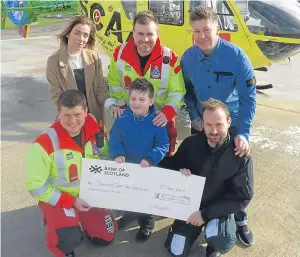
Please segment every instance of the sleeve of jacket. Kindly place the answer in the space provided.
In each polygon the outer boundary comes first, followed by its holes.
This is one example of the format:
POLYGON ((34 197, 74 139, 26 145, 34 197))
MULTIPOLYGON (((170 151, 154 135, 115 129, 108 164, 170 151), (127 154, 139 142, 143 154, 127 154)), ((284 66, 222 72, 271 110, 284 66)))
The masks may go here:
POLYGON ((126 100, 128 97, 126 92, 120 79, 120 75, 117 66, 117 57, 119 49, 119 47, 118 46, 115 50, 111 59, 108 74, 109 98, 106 100, 105 104, 105 108, 108 109, 111 105, 115 104, 119 106, 125 105, 126 104, 126 100))
POLYGON ((28 154, 26 168, 26 186, 32 196, 36 199, 54 206, 60 206, 68 209, 71 208, 75 201, 75 197, 67 193, 61 191, 53 185, 48 183, 47 180, 49 176, 52 164, 52 160, 49 157, 47 153, 40 144, 34 143, 30 149, 28 154))
POLYGON ((121 131, 121 127, 120 120, 118 117, 114 122, 114 123, 110 132, 109 143, 108 147, 109 149, 109 154, 112 160, 113 160, 117 157, 122 156, 126 157, 125 152, 123 145, 121 131))
POLYGON ((187 73, 188 65, 186 64, 186 60, 183 55, 181 62, 182 69, 186 92, 184 99, 186 105, 188 110, 191 121, 192 121, 197 118, 201 117, 201 115, 197 107, 197 102, 198 102, 197 98, 195 94, 194 87, 189 78, 187 73))
POLYGON ((180 145, 178 148, 178 149, 173 156, 168 156, 163 159, 159 164, 158 166, 162 168, 164 168, 178 171, 179 170, 183 168, 190 168, 187 166, 187 162, 188 148, 188 138, 186 138, 180 145))
POLYGON ((252 161, 251 157, 240 158, 241 163, 240 164, 238 172, 232 177, 226 181, 227 187, 226 185, 227 191, 222 198, 212 203, 206 208, 201 210, 202 218, 206 222, 212 219, 224 216, 228 216, 229 214, 236 213, 245 208, 249 204, 253 197, 254 192, 253 179, 253 168, 252 161))
POLYGON ((172 51, 172 56, 170 62, 174 62, 175 63, 173 67, 170 64, 170 69, 169 73, 167 91, 168 89, 168 94, 165 105, 164 106, 162 110, 162 111, 166 116, 169 122, 170 121, 176 116, 176 115, 180 109, 183 103, 183 99, 186 92, 184 84, 183 76, 181 68, 180 60, 172 51))
MULTIPOLYGON (((57 77, 57 72, 55 69, 53 62, 51 55, 47 60, 46 75, 48 83, 48 87, 51 97, 53 104, 56 104, 56 102, 63 90, 61 86, 57 77)), ((57 64, 58 66, 58 63, 57 64)))
POLYGON ((102 62, 100 57, 97 53, 97 73, 98 74, 97 79, 96 97, 99 104, 100 105, 104 107, 105 102, 107 99, 109 95, 108 88, 105 83, 103 73, 102 62))
POLYGON ((153 165, 157 165, 165 156, 168 153, 169 149, 169 140, 166 127, 155 127, 156 130, 157 128, 157 132, 154 141, 154 146, 145 158, 150 164, 151 166, 153 165))
POLYGON ((109 148, 107 138, 105 138, 104 143, 103 152, 103 156, 106 158, 110 158, 109 148))
POLYGON ((237 76, 236 77, 236 87, 238 92, 239 98, 239 105, 240 105, 237 119, 238 125, 238 135, 242 135, 249 141, 249 136, 252 123, 255 112, 256 106, 256 81, 254 71, 251 63, 249 59, 246 54, 241 50, 240 54, 241 56, 237 59, 239 60, 237 76))

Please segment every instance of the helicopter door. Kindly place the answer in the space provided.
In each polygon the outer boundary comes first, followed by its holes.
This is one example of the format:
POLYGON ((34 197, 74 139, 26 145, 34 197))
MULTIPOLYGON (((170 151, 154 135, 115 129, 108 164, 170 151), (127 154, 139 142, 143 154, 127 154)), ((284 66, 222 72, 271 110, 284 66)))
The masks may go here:
MULTIPOLYGON (((200 0, 192 1, 189 2, 190 6, 190 10, 195 7, 198 6, 212 7, 217 11, 218 17, 218 23, 220 30, 219 36, 224 39, 238 45, 246 51, 250 50, 251 45, 246 35, 243 27, 239 18, 240 15, 242 17, 240 13, 235 13, 231 5, 233 4, 232 1, 208 0, 206 1, 200 0)), ((192 39, 192 33, 189 31, 190 37, 187 37, 187 43, 191 45, 192 39)), ((241 2, 241 6, 243 6, 243 2, 248 2, 246 1, 237 1, 241 2)))
POLYGON ((184 40, 185 30, 183 26, 184 24, 184 1, 178 1, 173 0, 165 1, 158 1, 148 0, 148 9, 154 13, 157 18, 159 22, 159 27, 160 33, 159 33, 161 41, 165 45, 173 50, 178 54, 182 54, 182 47, 184 44, 182 41, 184 40))

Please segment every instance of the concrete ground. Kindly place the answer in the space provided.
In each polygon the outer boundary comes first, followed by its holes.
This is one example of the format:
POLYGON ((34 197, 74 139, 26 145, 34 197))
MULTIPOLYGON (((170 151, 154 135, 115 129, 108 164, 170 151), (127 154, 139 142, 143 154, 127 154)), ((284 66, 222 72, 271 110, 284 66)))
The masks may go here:
MULTIPOLYGON (((55 119, 54 108, 50 101, 45 74, 46 58, 57 49, 57 43, 55 38, 50 36, 57 33, 60 29, 61 25, 33 29, 30 37, 47 37, 19 40, 16 31, 2 31, 1 52, 1 105, 2 109, 1 148, 1 185, 1 209, 2 257, 46 257, 51 256, 47 251, 45 245, 45 230, 42 226, 41 216, 35 202, 24 188, 26 153, 32 142, 55 119)), ((250 227, 253 231, 255 236, 255 245, 250 248, 244 248, 239 244, 226 256, 239 257, 300 257, 300 245, 299 241, 300 223, 300 77, 299 69, 300 65, 300 55, 291 58, 291 63, 283 62, 272 66, 268 73, 257 73, 258 80, 272 82, 275 88, 258 94, 258 102, 251 141, 255 170, 255 197, 248 209, 250 227)), ((155 231, 151 239, 143 244, 136 243, 134 237, 137 230, 136 222, 131 223, 117 235, 115 243, 105 248, 98 249, 85 242, 77 249, 78 256, 83 257, 130 257, 169 256, 164 250, 163 245, 168 228, 172 221, 168 219, 159 219, 156 224, 155 231)), ((188 120, 183 114, 179 121, 180 141, 189 134, 188 120)), ((200 246, 199 240, 192 249, 191 256, 203 256, 204 248, 200 246)), ((103 61, 106 67, 109 59, 103 55, 103 61)))

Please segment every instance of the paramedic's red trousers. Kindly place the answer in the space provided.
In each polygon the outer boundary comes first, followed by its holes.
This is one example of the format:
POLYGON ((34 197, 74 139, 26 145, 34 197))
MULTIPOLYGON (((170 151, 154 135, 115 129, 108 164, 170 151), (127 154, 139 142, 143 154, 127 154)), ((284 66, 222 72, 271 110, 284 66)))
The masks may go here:
POLYGON ((168 121, 167 127, 167 131, 170 143, 170 147, 168 155, 173 155, 175 151, 177 135, 177 129, 175 125, 175 116, 169 123, 168 121))
POLYGON ((112 242, 117 231, 117 224, 108 210, 93 208, 86 212, 79 212, 73 208, 68 210, 61 207, 55 207, 39 201, 39 206, 43 215, 45 224, 47 226, 46 239, 46 245, 49 251, 56 257, 63 257, 67 254, 71 253, 80 243, 84 235, 83 231, 94 240, 98 244, 106 245, 112 242))

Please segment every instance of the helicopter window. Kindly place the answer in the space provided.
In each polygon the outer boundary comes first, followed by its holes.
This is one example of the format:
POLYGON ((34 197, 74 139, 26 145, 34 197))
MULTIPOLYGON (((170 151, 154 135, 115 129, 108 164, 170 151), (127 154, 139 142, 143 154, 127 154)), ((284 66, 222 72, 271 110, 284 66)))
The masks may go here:
POLYGON ((282 37, 295 38, 300 38, 300 11, 299 4, 295 1, 296 2, 289 1, 285 1, 281 0, 276 2, 268 0, 259 0, 255 1, 242 1, 245 2, 241 7, 238 0, 237 2, 240 10, 244 18, 245 22, 249 29, 252 33, 261 35, 270 36, 282 37))
POLYGON ((230 8, 227 4, 226 1, 214 0, 197 0, 195 1, 190 1, 190 8, 193 8, 199 6, 209 7, 213 8, 217 11, 219 22, 219 24, 220 30, 231 31, 238 31, 238 26, 235 21, 233 15, 233 14, 230 8))
POLYGON ((122 5, 123 8, 127 18, 130 20, 133 20, 137 13, 136 0, 135 1, 133 0, 127 1, 129 0, 125 1, 127 0, 123 1, 125 0, 121 1, 122 5))
POLYGON ((178 1, 173 0, 167 1, 155 1, 149 0, 149 8, 156 16, 160 24, 179 25, 183 25, 184 20, 183 18, 184 16, 183 1, 178 1))

